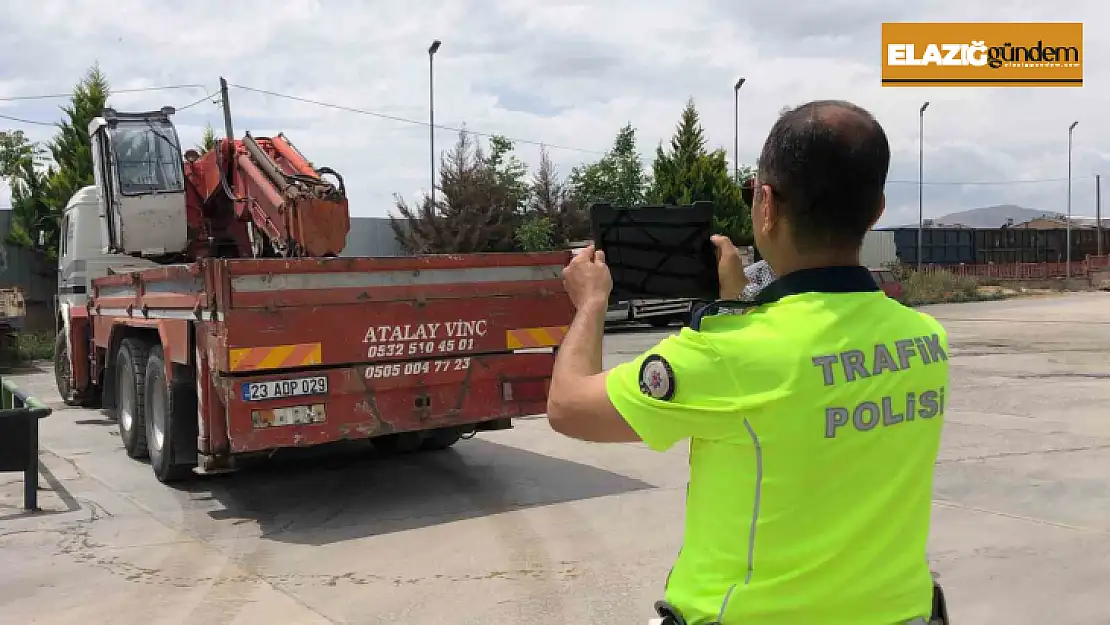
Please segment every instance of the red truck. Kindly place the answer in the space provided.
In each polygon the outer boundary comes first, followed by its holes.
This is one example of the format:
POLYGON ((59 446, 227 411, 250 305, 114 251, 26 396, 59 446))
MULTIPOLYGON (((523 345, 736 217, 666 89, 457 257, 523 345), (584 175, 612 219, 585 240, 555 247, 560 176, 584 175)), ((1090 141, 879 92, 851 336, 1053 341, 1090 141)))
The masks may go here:
POLYGON ((134 115, 108 110, 90 125, 97 183, 78 192, 66 208, 60 257, 59 330, 54 369, 60 393, 67 404, 100 404, 117 420, 126 452, 133 458, 148 457, 160 482, 233 469, 238 455, 352 439, 371 439, 376 447, 395 452, 445 448, 476 431, 511 428, 511 418, 544 412, 555 351, 574 313, 559 273, 570 253, 437 255, 383 258, 337 258, 349 227, 344 186, 324 181, 331 170, 312 167, 284 137, 232 140, 231 134, 209 153, 186 152, 183 163, 168 109, 134 115))

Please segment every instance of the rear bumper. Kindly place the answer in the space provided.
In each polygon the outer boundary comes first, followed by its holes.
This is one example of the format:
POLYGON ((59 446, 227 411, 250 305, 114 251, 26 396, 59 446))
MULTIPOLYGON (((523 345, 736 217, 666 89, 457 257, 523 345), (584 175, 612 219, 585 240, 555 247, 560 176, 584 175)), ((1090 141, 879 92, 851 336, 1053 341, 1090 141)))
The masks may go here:
POLYGON ((318 445, 342 440, 363 439, 385 434, 482 423, 486 421, 539 414, 546 411, 547 392, 554 363, 554 353, 512 353, 329 368, 265 375, 217 377, 218 390, 226 407, 231 453, 240 453, 318 445), (274 380, 290 380, 313 376, 327 376, 328 394, 257 401, 243 400, 242 384, 274 380))
POLYGON ((631 318, 635 320, 655 317, 668 316, 679 316, 689 314, 691 311, 693 302, 690 300, 636 300, 631 303, 631 318))

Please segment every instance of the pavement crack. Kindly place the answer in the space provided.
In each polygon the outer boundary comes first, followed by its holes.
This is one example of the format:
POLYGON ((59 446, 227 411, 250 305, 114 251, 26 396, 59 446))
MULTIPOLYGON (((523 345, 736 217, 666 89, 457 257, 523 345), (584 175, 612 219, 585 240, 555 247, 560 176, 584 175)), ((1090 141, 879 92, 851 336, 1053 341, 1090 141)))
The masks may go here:
POLYGON ((1103 529, 1072 525, 1049 520, 965 505, 950 501, 934 499, 933 504, 937 506, 985 514, 1017 520, 1038 525, 1044 525, 1084 533, 1100 535, 1110 535, 1110 531, 1103 529))
POLYGON ((942 460, 938 460, 936 464, 941 465, 993 459, 1064 453, 1110 449, 1110 444, 1105 444, 1101 445, 1097 445, 1061 448, 1052 448, 1037 450, 1014 452, 1004 452, 959 458, 942 460))

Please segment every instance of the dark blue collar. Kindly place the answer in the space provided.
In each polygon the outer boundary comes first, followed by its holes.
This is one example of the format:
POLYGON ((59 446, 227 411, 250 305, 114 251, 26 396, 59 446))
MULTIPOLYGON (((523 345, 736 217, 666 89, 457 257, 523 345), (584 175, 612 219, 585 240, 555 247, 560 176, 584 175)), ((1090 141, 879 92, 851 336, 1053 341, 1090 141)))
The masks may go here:
POLYGON ((731 305, 741 308, 748 308, 774 303, 788 296, 806 293, 857 293, 881 291, 869 269, 861 266, 831 266, 801 270, 779 277, 758 292, 752 302, 739 302, 728 300, 719 300, 708 304, 692 314, 690 327, 697 331, 700 327, 701 321, 705 316, 718 314, 722 305, 731 305))
POLYGON ((868 292, 881 290, 875 281, 869 269, 861 266, 832 266, 800 270, 780 277, 759 291, 754 300, 756 306, 775 302, 787 296, 811 292, 833 293, 868 292))

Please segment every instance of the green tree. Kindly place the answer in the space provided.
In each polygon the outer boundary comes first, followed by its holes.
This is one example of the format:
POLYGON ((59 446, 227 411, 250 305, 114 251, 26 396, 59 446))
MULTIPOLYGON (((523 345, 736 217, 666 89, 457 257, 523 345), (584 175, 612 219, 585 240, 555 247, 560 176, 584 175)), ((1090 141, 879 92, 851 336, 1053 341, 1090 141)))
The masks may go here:
POLYGON ((499 183, 513 194, 514 205, 517 210, 523 212, 529 195, 529 185, 527 180, 528 168, 514 153, 515 147, 512 141, 506 137, 499 135, 493 135, 490 139, 490 145, 488 159, 488 165, 493 171, 499 183))
POLYGON ((668 150, 659 145, 653 165, 653 181, 648 193, 649 201, 655 203, 684 205, 699 201, 711 201, 714 207, 714 227, 717 232, 728 236, 738 244, 749 244, 751 240, 750 210, 743 198, 740 183, 734 175, 726 151, 722 149, 708 151, 706 137, 692 98, 684 108, 668 150))
POLYGON ((215 131, 211 125, 206 123, 206 125, 202 134, 201 143, 195 148, 201 155, 215 148, 217 143, 217 139, 215 135, 215 131))
POLYGON ((441 159, 439 192, 434 200, 426 193, 418 206, 410 206, 400 197, 396 197, 396 208, 400 216, 390 215, 392 229, 404 249, 414 254, 449 253, 503 252, 518 250, 514 234, 520 218, 518 205, 519 197, 516 190, 507 186, 479 144, 475 143, 470 134, 462 130, 454 147, 441 159))
POLYGON ((517 228, 516 233, 516 240, 522 251, 527 252, 536 252, 551 251, 556 249, 554 238, 554 228, 551 220, 544 216, 537 214, 526 216, 517 228))
POLYGON ((75 88, 70 103, 62 107, 64 118, 58 125, 58 130, 48 147, 56 167, 47 184, 47 202, 60 213, 74 194, 81 188, 94 183, 94 169, 88 128, 91 121, 102 114, 110 93, 108 82, 98 66, 94 65, 85 74, 75 88))
POLYGON ((607 203, 620 207, 630 207, 645 203, 649 180, 643 166, 636 142, 636 131, 629 123, 619 130, 610 150, 598 161, 573 168, 567 180, 571 197, 578 205, 586 209, 594 203, 607 203))
POLYGON ((8 182, 11 192, 13 217, 10 230, 6 237, 7 242, 25 247, 38 247, 39 232, 43 232, 44 253, 52 260, 56 257, 58 233, 58 223, 57 214, 46 201, 46 188, 49 177, 53 172, 45 165, 45 152, 42 147, 28 139, 22 131, 0 132, 0 176, 8 182))
POLYGON ((550 238, 550 249, 565 249, 572 242, 589 237, 589 220, 583 207, 571 198, 566 185, 560 182, 558 174, 546 148, 541 147, 539 166, 533 176, 527 213, 528 215, 530 232, 537 231, 539 220, 549 228, 550 238))

